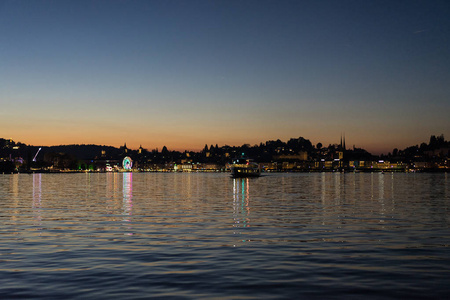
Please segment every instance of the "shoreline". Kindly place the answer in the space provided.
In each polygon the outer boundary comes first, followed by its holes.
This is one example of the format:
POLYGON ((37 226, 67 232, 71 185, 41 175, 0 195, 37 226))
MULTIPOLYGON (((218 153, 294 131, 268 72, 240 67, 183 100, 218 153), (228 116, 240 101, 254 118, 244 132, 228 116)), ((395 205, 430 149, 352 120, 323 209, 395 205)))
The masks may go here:
MULTIPOLYGON (((341 173, 345 174, 356 173, 445 173, 450 172, 450 169, 413 169, 401 170, 367 169, 345 170, 335 170, 281 170, 267 171, 261 172, 261 174, 282 173, 341 173)), ((35 170, 31 171, 26 171, 22 172, 18 171, 10 172, 2 172, 1 175, 22 174, 58 174, 99 173, 230 173, 230 171, 212 170, 181 171, 165 170, 143 170, 121 171, 114 171, 110 172, 104 171, 88 171, 84 170, 80 171, 74 170, 35 170)))

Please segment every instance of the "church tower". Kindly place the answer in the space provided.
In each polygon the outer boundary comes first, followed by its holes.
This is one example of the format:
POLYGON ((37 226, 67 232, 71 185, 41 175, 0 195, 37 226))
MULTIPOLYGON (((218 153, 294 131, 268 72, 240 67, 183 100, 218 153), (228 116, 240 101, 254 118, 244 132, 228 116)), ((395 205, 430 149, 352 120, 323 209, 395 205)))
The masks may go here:
POLYGON ((346 150, 345 135, 346 134, 342 135, 341 134, 340 146, 340 150, 346 150))

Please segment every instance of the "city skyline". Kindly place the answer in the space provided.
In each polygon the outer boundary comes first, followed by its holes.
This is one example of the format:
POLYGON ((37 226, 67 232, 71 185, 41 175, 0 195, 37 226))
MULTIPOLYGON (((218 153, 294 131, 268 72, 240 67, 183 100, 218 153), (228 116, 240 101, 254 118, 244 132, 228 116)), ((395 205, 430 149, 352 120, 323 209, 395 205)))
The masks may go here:
MULTIPOLYGON (((444 146, 446 142, 444 134, 436 135, 431 135, 428 140, 422 141, 413 145, 409 145, 403 148, 394 148, 388 152, 379 154, 373 153, 362 147, 358 147, 354 144, 351 145, 347 143, 345 134, 342 134, 338 142, 334 143, 324 144, 321 142, 313 143, 310 139, 303 137, 292 137, 288 140, 284 140, 278 139, 263 141, 253 144, 246 143, 238 145, 234 145, 226 144, 220 145, 217 143, 206 144, 202 147, 198 147, 198 149, 177 149, 169 148, 165 145, 160 147, 150 148, 142 147, 142 143, 137 147, 131 147, 125 142, 119 146, 107 144, 80 144, 72 143, 55 145, 33 144, 25 143, 22 141, 9 138, 0 137, 0 141, 3 141, 8 144, 12 142, 12 145, 23 145, 34 148, 45 147, 49 148, 54 147, 85 146, 90 146, 110 148, 121 149, 126 149, 139 152, 142 150, 149 152, 156 152, 165 151, 182 153, 183 152, 203 152, 210 148, 215 149, 239 148, 243 147, 248 148, 260 148, 275 144, 286 144, 286 145, 302 141, 311 146, 310 150, 318 151, 325 148, 335 149, 337 151, 345 150, 350 151, 354 150, 376 156, 396 156, 396 153, 404 151, 408 152, 415 151, 413 148, 421 149, 421 151, 426 151, 430 147, 436 150, 448 151, 448 146, 444 146)), ((292 154, 292 149, 283 147, 282 151, 287 151, 292 154)), ((306 151, 303 148, 301 152, 306 151)))
POLYGON ((1 136, 33 145, 100 144, 119 147, 125 143, 134 150, 141 146, 150 149, 166 147, 175 150, 200 150, 207 144, 229 145, 258 144, 265 141, 303 136, 313 143, 337 144, 341 135, 345 134, 348 147, 357 146, 375 154, 387 153, 426 141, 432 135, 450 136, 450 40, 450 4, 445 1, 379 1, 369 2, 347 1, 246 1, 229 3, 224 1, 108 1, 1 1, 0 6, 0 55, 2 66, 0 73, 0 120, 1 136))

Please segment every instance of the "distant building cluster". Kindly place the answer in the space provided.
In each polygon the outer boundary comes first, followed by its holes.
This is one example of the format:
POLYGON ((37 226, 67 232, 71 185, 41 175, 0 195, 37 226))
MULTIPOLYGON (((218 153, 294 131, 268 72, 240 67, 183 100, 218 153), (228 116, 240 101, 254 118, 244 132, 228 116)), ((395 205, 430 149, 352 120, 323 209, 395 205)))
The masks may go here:
POLYGON ((47 147, 33 146, 15 142, 11 139, 0 139, 0 172, 4 173, 17 172, 116 172, 129 171, 152 172, 224 172, 229 171, 232 159, 241 156, 246 156, 258 164, 263 172, 312 172, 351 171, 355 172, 376 171, 414 172, 419 171, 448 171, 450 167, 449 153, 450 143, 441 136, 431 136, 429 143, 409 147, 403 150, 393 149, 392 153, 381 156, 375 156, 363 149, 354 147, 346 148, 345 139, 341 137, 340 143, 325 147, 320 143, 314 145, 308 140, 301 137, 291 139, 285 143, 279 140, 262 143, 252 146, 245 144, 241 146, 205 146, 202 151, 170 151, 164 146, 162 150, 154 149, 150 151, 141 147, 135 150, 127 148, 126 144, 118 148, 110 146, 90 145, 66 145, 47 147))

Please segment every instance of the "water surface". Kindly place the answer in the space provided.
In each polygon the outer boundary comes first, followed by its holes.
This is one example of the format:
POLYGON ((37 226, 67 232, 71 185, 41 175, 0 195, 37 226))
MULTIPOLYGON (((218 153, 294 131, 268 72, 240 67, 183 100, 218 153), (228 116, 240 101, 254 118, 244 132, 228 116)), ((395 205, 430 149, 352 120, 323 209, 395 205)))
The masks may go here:
POLYGON ((157 173, 25 174, 0 175, 0 294, 3 298, 82 299, 133 299, 166 298, 195 299, 207 298, 236 299, 353 298, 447 298, 450 291, 450 237, 449 224, 450 184, 448 174, 345 174, 325 173, 303 174, 273 174, 253 179, 231 179, 228 174, 195 173, 191 174, 157 173))

